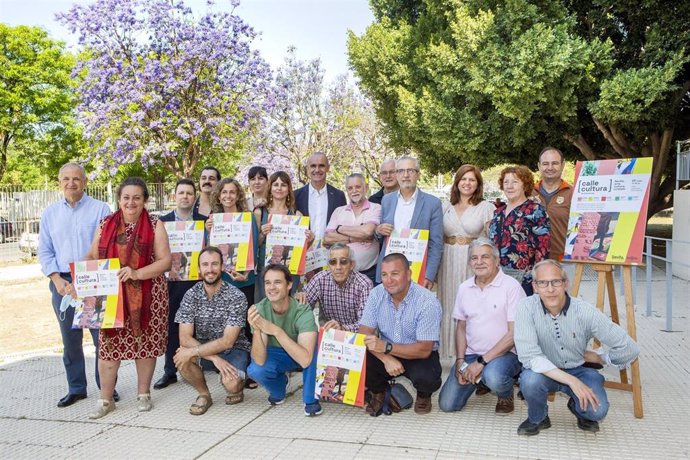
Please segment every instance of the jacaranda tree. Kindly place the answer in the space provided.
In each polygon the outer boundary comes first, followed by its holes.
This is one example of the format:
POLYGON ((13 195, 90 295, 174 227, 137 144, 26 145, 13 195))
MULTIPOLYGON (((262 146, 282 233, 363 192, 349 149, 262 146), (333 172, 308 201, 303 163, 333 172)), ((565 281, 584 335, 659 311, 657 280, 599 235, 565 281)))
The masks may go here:
POLYGON ((245 139, 255 130, 262 113, 270 107, 272 101, 267 92, 270 82, 270 67, 251 46, 256 33, 233 10, 240 2, 232 0, 232 11, 216 11, 211 1, 207 2, 208 10, 199 17, 181 0, 98 0, 89 6, 76 6, 57 18, 77 34, 84 50, 72 73, 80 79, 78 94, 80 98, 79 113, 90 148, 90 158, 113 175, 119 165, 138 161, 145 167, 159 163, 179 177, 188 176, 203 162, 226 162, 236 157, 245 139))

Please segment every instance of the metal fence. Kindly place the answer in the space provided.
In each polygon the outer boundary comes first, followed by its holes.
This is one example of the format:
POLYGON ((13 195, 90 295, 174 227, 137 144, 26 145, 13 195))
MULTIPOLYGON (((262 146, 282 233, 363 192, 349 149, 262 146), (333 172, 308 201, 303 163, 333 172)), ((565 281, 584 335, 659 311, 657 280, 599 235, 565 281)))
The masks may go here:
POLYGON ((677 141, 677 157, 676 180, 676 190, 680 188, 681 182, 690 181, 690 139, 685 141, 677 141))
MULTIPOLYGON (((14 261, 31 256, 30 242, 36 240, 41 216, 44 210, 51 204, 60 200, 64 195, 55 187, 46 187, 42 189, 29 188, 21 185, 0 186, 0 261, 14 261)), ((165 211, 174 207, 173 184, 154 183, 148 184, 150 196, 147 206, 148 211, 165 211)), ((102 185, 90 185, 87 189, 87 193, 92 197, 105 202, 114 210, 116 206, 115 186, 109 183, 102 185)))

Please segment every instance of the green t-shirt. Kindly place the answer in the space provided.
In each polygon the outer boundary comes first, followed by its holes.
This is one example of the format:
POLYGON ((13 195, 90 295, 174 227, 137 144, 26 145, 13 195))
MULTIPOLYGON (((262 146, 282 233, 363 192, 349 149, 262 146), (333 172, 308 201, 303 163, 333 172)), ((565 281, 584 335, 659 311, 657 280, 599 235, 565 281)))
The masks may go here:
MULTIPOLYGON (((284 330, 291 339, 296 342, 299 334, 306 332, 318 332, 314 314, 312 310, 309 306, 298 303, 294 298, 290 297, 288 310, 283 314, 277 314, 273 309, 270 301, 266 298, 256 304, 257 310, 261 316, 284 330)), ((269 346, 282 348, 277 339, 273 336, 269 336, 269 346)))

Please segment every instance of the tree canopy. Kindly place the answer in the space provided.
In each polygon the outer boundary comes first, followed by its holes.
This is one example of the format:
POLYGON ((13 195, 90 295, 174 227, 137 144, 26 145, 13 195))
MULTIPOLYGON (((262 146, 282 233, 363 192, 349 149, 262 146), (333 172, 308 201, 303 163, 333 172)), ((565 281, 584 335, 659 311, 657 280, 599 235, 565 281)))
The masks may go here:
POLYGON ((670 194, 674 187, 673 141, 690 136, 690 64, 690 3, 658 0, 508 0, 371 0, 376 20, 360 38, 351 32, 348 45, 351 64, 366 91, 373 97, 378 115, 384 121, 394 147, 416 149, 426 167, 437 172, 455 169, 466 161, 485 167, 507 160, 535 166, 538 152, 547 144, 557 145, 573 159, 620 158, 650 156, 655 157, 649 215, 672 205, 670 194))

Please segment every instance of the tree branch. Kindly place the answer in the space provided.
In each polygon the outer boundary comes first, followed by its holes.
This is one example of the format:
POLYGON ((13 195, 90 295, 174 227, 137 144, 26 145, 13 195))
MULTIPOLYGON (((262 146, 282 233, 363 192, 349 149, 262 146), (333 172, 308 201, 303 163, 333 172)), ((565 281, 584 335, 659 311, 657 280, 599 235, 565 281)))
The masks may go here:
POLYGON ((577 137, 570 135, 564 135, 564 138, 575 146, 582 154, 586 159, 591 161, 596 159, 596 155, 589 144, 580 133, 577 137))
POLYGON ((630 156, 623 146, 620 145, 616 140, 609 129, 608 129, 604 123, 598 120, 594 119, 594 121, 598 129, 613 148, 616 153, 622 158, 630 156))

